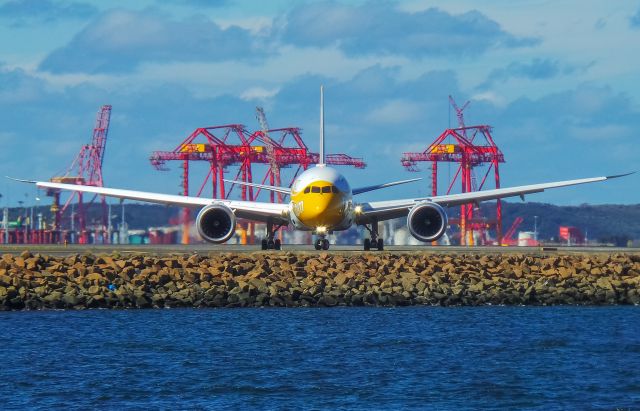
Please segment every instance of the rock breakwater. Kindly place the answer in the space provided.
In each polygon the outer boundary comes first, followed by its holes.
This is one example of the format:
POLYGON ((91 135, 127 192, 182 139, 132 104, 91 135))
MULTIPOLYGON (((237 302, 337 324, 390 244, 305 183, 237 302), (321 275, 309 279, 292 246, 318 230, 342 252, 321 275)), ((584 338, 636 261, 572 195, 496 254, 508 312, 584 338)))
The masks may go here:
POLYGON ((60 257, 25 252, 18 256, 4 254, 0 260, 0 310, 41 309, 207 307, 392 306, 423 305, 455 306, 460 305, 546 305, 640 304, 640 254, 588 255, 584 254, 558 255, 491 254, 371 253, 338 254, 278 253, 251 253, 159 256, 139 255, 99 255, 83 254, 60 257))

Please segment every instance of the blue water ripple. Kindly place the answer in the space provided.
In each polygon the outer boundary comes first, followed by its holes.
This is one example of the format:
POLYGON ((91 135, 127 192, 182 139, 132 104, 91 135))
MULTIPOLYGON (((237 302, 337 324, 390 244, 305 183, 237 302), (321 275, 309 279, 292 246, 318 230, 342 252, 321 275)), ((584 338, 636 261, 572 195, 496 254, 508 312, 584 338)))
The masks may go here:
POLYGON ((239 409, 429 409, 454 410, 477 409, 640 409, 640 307, 409 307, 405 308, 217 309, 45 311, 0 313, 0 409, 239 409))

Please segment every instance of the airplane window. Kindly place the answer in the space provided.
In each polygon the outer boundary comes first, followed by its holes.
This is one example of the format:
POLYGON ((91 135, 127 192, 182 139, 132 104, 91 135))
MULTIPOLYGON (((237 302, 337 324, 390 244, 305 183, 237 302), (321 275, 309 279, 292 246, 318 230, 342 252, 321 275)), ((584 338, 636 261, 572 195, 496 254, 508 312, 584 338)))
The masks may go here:
POLYGON ((311 192, 314 193, 319 193, 321 192, 320 187, 314 186, 311 187, 311 192))
POLYGON ((304 192, 305 194, 310 192, 310 186, 306 186, 308 187, 305 187, 304 192))
POLYGON ((325 186, 323 187, 322 188, 322 193, 331 193, 331 186, 325 186))
POLYGON ((332 192, 335 193, 339 193, 339 191, 336 186, 332 186, 332 192))

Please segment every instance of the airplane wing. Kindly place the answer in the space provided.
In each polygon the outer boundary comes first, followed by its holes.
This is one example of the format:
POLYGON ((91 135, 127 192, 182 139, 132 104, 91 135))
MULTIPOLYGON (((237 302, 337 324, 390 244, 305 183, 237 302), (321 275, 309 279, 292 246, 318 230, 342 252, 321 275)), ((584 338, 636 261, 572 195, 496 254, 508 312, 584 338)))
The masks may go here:
POLYGON ((429 201, 436 203, 444 207, 448 207, 470 203, 478 203, 482 201, 492 200, 509 197, 519 196, 524 199, 525 194, 539 193, 549 189, 596 182, 617 178, 629 175, 634 173, 629 173, 625 174, 572 180, 520 186, 456 194, 411 199, 380 201, 375 202, 361 203, 357 205, 359 211, 357 214, 356 220, 358 224, 369 223, 375 220, 381 221, 406 216, 411 208, 420 202, 429 201))
POLYGON ((242 185, 252 187, 263 189, 276 192, 287 195, 291 195, 291 190, 290 188, 259 184, 233 180, 223 179, 224 181, 229 183, 242 185))
POLYGON ((352 189, 352 194, 355 195, 363 193, 397 185, 404 184, 420 180, 423 178, 415 178, 413 179, 403 180, 381 184, 363 187, 356 188, 352 189))
POLYGON ((237 217, 260 221, 265 221, 269 219, 285 223, 290 222, 287 216, 288 212, 288 205, 265 202, 256 202, 220 199, 211 199, 196 197, 156 193, 121 189, 81 185, 67 184, 13 179, 18 181, 35 184, 37 187, 55 190, 62 190, 96 194, 112 197, 154 203, 195 208, 200 208, 208 205, 221 203, 226 205, 233 210, 237 217))

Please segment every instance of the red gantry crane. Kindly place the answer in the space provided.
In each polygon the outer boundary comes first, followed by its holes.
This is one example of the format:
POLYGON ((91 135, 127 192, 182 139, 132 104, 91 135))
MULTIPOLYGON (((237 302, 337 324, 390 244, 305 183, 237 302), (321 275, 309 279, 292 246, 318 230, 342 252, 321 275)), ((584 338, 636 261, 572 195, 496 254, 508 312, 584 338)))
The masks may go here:
MULTIPOLYGON (((157 170, 167 170, 166 163, 170 161, 182 161, 182 194, 188 197, 190 190, 190 161, 208 162, 208 171, 196 194, 200 197, 210 180, 213 198, 229 198, 237 184, 232 184, 228 190, 225 183, 227 169, 231 166, 238 166, 237 173, 230 179, 250 183, 254 182, 254 165, 259 164, 268 165, 265 175, 257 181, 264 185, 268 178, 270 185, 281 185, 281 169, 296 166, 296 170, 287 186, 291 185, 298 174, 319 161, 319 155, 310 151, 301 137, 301 129, 293 127, 264 130, 267 128, 266 117, 261 130, 249 133, 243 124, 233 124, 198 128, 193 132, 172 151, 154 151, 149 160, 157 170)), ((333 154, 326 157, 326 164, 353 166, 357 168, 367 167, 362 159, 350 157, 345 154, 333 154)), ((240 195, 243 201, 256 201, 262 190, 240 185, 240 195)), ((185 225, 183 243, 188 243, 188 232, 186 228, 190 219, 190 210, 184 208, 182 220, 185 225)), ((276 202, 275 194, 271 192, 270 201, 276 202)), ((280 196, 277 201, 283 200, 280 196)))
MULTIPOLYGON (((103 105, 97 115, 96 124, 94 128, 91 143, 87 145, 83 145, 75 158, 64 174, 59 174, 49 180, 57 183, 80 184, 98 186, 103 186, 102 166, 105 152, 112 105, 103 105)), ((60 192, 56 190, 49 190, 46 194, 53 197, 51 210, 55 217, 53 231, 58 233, 56 241, 63 241, 59 236, 61 229, 61 218, 72 202, 76 197, 78 202, 77 216, 79 235, 78 242, 83 244, 88 242, 86 208, 83 202, 83 193, 73 192, 61 208, 60 203, 60 192)), ((102 207, 101 230, 103 237, 103 242, 109 242, 105 235, 108 222, 106 202, 103 195, 101 199, 102 207)), ((98 196, 94 196, 89 204, 93 203, 98 196)), ((72 224, 76 216, 71 214, 72 224)))
MULTIPOLYGON (((465 103, 462 108, 458 108, 453 98, 449 96, 450 102, 456 111, 460 127, 447 129, 430 144, 425 151, 416 153, 404 153, 401 162, 406 169, 413 172, 420 171, 417 162, 432 162, 431 175, 432 196, 438 195, 438 162, 458 163, 458 168, 445 193, 450 194, 459 176, 463 193, 482 190, 490 180, 489 175, 493 170, 494 188, 500 188, 499 163, 504 163, 504 156, 495 143, 491 134, 491 125, 465 126, 462 111, 468 106, 469 102, 465 103), (484 165, 488 165, 480 184, 477 186, 474 169, 484 165)), ((502 222, 502 213, 501 202, 497 199, 496 206, 496 221, 487 221, 474 214, 474 204, 465 204, 461 206, 459 221, 450 218, 450 223, 458 223, 460 230, 460 245, 474 245, 473 232, 477 231, 485 238, 487 226, 495 225, 497 243, 501 244, 502 222)))

